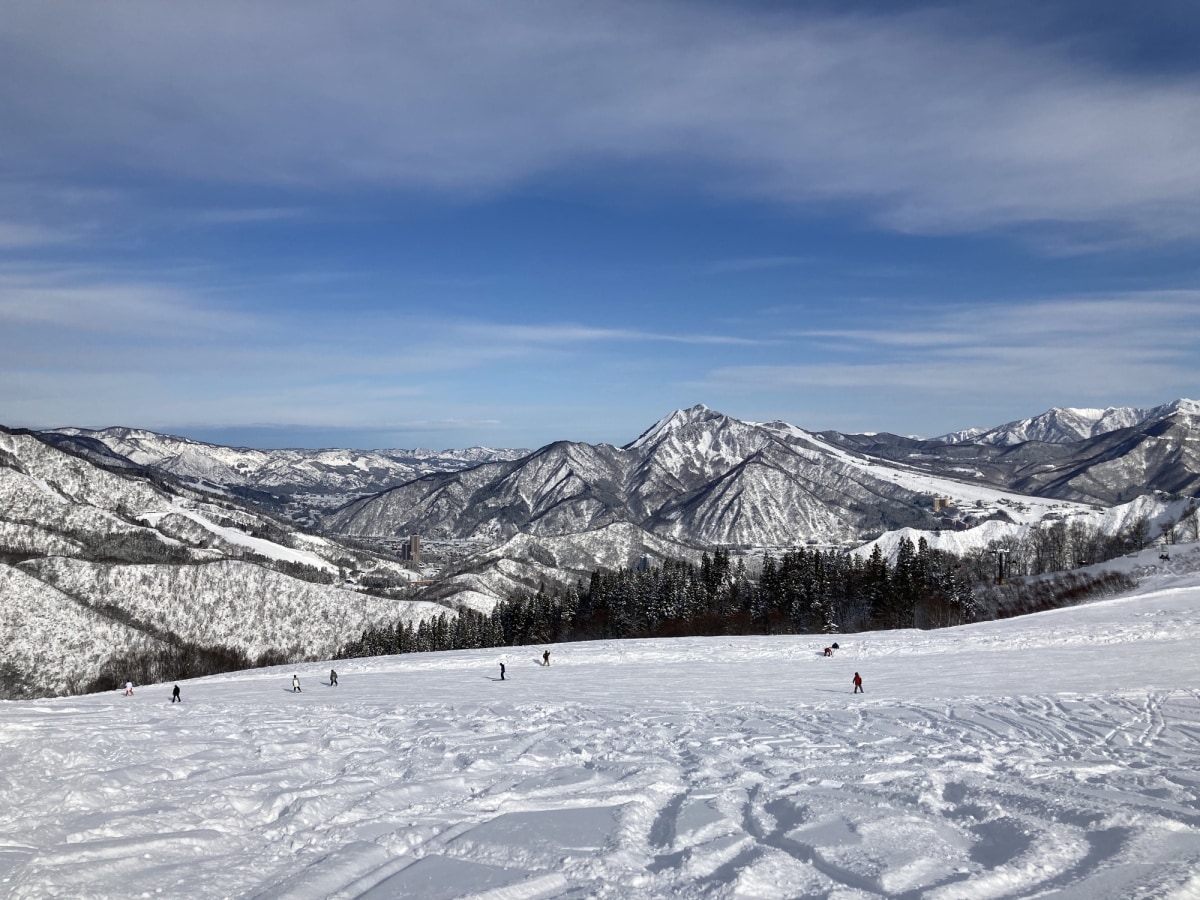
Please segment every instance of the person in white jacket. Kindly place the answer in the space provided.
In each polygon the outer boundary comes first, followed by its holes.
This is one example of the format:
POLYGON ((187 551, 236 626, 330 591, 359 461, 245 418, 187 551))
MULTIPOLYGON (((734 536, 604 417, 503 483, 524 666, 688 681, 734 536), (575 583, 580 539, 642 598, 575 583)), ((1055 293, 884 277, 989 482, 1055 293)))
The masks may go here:
POLYGON ((293 692, 302 692, 298 676, 294 674, 293 677, 293 692))

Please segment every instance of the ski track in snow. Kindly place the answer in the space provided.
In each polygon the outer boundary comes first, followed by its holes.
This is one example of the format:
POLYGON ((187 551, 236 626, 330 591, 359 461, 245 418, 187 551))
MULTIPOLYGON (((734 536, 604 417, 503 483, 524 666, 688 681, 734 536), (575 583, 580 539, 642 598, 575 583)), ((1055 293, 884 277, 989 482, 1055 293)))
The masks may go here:
POLYGON ((181 683, 184 703, 169 704, 170 684, 139 687, 133 699, 114 694, 0 705, 0 897, 438 898, 883 897, 959 900, 1025 897, 1200 897, 1200 585, 1190 584, 1039 616, 934 632, 892 632, 844 636, 834 659, 820 657, 821 637, 805 636, 606 642, 554 646, 550 668, 540 666, 540 646, 339 662, 340 686, 328 686, 328 664, 252 671, 181 683), (849 694, 854 671, 862 671, 868 694, 849 694), (303 694, 289 690, 293 671, 300 673, 303 694))

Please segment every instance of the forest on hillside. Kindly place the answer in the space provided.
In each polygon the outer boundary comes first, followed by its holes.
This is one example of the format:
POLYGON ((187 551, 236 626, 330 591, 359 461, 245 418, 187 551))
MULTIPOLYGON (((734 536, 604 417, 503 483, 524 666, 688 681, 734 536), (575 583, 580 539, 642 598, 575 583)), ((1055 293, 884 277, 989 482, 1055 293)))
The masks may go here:
POLYGON ((466 610, 424 621, 370 629, 339 651, 345 657, 603 639, 716 635, 811 633, 832 635, 882 629, 945 627, 1051 609, 1130 589, 1135 583, 1122 573, 1087 574, 1073 569, 1146 546, 1149 524, 1139 519, 1117 536, 1061 523, 1033 531, 1025 539, 1006 539, 966 558, 931 548, 925 540, 901 539, 893 562, 876 546, 868 557, 831 550, 800 548, 778 554, 765 553, 752 576, 743 560, 733 561, 727 549, 703 553, 699 564, 669 559, 661 565, 592 572, 587 582, 517 593, 496 605, 490 614, 466 610))

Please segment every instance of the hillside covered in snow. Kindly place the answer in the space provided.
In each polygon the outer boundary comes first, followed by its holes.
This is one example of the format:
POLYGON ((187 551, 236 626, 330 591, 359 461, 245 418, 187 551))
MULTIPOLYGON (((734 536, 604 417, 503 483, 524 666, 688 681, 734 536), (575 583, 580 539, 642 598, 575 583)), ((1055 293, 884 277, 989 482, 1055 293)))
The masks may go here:
POLYGON ((122 427, 99 429, 67 427, 42 432, 48 440, 86 456, 106 461, 118 460, 158 470, 183 481, 249 498, 298 520, 315 521, 324 510, 341 505, 357 495, 374 493, 432 472, 456 471, 488 461, 516 459, 526 454, 527 450, 474 447, 461 450, 396 449, 364 450, 342 448, 318 450, 227 447, 141 429, 122 427))
POLYGON ((143 472, 107 468, 46 443, 33 434, 0 431, 0 622, 0 697, 21 697, 80 690, 96 677, 106 660, 120 654, 157 652, 172 647, 229 648, 248 656, 299 659, 328 653, 369 624, 397 619, 416 620, 445 612, 441 606, 362 591, 363 583, 405 585, 416 576, 395 560, 301 531, 254 510, 143 472))
POLYGON ((1127 596, 1070 609, 930 632, 896 631, 843 636, 832 659, 821 654, 828 637, 807 635, 603 642, 334 661, 225 674, 181 683, 182 703, 170 703, 171 684, 137 684, 134 697, 108 694, 0 704, 0 886, 9 897, 380 898, 819 898, 921 897, 930 900, 1055 897, 1083 900, 1193 900, 1200 890, 1200 549, 1177 544, 1167 562, 1152 550, 1113 562, 1141 580, 1127 596), (865 694, 851 693, 854 673, 863 676, 865 694))

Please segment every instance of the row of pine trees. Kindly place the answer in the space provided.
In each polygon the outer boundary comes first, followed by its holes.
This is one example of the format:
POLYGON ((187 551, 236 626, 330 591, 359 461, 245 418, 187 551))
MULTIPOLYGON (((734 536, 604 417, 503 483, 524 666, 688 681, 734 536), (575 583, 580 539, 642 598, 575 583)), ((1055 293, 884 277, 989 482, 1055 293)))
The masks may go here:
POLYGON ((868 559, 828 550, 796 548, 777 557, 765 553, 758 578, 750 578, 743 561, 733 563, 726 549, 703 554, 699 564, 668 560, 661 565, 592 572, 589 582, 551 591, 522 592, 498 604, 489 615, 467 609, 414 624, 410 622, 369 630, 339 652, 347 657, 600 639, 736 634, 831 633, 910 627, 943 627, 973 620, 976 610, 971 585, 955 556, 903 539, 893 564, 877 548, 868 559))

